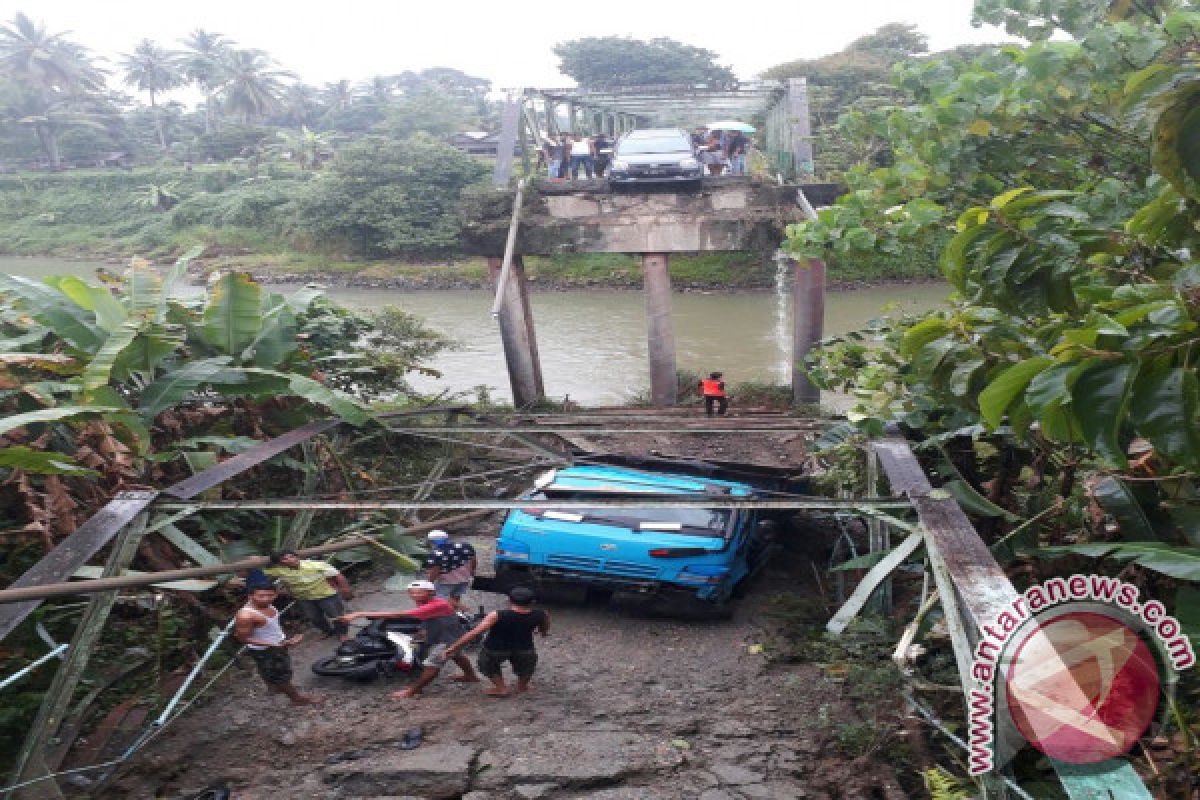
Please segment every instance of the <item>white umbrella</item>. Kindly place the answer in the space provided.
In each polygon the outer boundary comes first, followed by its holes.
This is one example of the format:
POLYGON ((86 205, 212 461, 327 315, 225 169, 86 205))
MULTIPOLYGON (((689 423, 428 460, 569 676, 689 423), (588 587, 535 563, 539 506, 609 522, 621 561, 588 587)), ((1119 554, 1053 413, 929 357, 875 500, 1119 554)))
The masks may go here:
POLYGON ((752 133, 756 131, 755 127, 746 123, 735 120, 723 120, 715 122, 709 123, 705 126, 710 130, 738 131, 746 133, 752 133))

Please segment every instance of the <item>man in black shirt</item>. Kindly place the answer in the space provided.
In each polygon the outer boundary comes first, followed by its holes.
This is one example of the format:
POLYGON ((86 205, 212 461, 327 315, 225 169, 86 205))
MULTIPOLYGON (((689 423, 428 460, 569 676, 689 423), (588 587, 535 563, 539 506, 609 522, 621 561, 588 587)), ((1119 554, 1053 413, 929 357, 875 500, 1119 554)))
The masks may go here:
POLYGON ((487 634, 478 658, 479 671, 494 684, 484 693, 496 697, 508 696, 508 688, 503 677, 502 666, 506 660, 510 662, 517 677, 516 693, 526 692, 538 661, 532 633, 536 630, 544 637, 548 635, 550 623, 549 612, 533 608, 534 594, 528 587, 515 587, 509 593, 510 608, 489 613, 477 626, 454 642, 446 651, 447 657, 454 657, 468 643, 486 632, 487 634))

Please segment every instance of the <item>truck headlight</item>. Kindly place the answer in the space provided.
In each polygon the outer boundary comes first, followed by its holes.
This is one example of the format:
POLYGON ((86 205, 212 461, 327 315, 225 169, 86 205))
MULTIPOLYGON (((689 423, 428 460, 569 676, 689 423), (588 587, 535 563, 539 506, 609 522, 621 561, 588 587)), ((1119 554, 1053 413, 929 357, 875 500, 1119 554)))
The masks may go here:
POLYGON ((681 168, 688 169, 699 167, 699 163, 698 160, 692 157, 686 157, 680 161, 679 165, 681 168))
POLYGON ((616 159, 611 162, 611 169, 614 171, 628 171, 629 167, 628 163, 620 159, 616 159))

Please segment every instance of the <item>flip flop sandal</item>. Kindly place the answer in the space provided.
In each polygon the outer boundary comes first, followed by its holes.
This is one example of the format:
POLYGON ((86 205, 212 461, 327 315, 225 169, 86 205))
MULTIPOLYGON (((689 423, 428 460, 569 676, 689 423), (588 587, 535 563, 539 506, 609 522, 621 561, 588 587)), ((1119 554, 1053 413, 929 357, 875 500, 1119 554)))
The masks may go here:
POLYGON ((398 746, 402 750, 410 750, 415 749, 421 745, 423 738, 423 733, 421 728, 412 728, 405 732, 398 746))

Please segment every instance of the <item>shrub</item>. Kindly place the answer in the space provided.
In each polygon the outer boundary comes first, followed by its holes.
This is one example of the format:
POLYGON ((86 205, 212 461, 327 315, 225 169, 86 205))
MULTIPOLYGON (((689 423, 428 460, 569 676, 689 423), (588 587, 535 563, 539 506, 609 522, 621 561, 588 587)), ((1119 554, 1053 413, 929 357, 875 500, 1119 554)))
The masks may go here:
POLYGON ((314 240, 335 240, 353 255, 368 257, 442 255, 459 249, 460 221, 457 211, 459 198, 464 189, 484 176, 486 169, 480 162, 421 133, 401 142, 375 138, 363 140, 345 148, 328 170, 305 186, 296 199, 294 232, 314 240))

